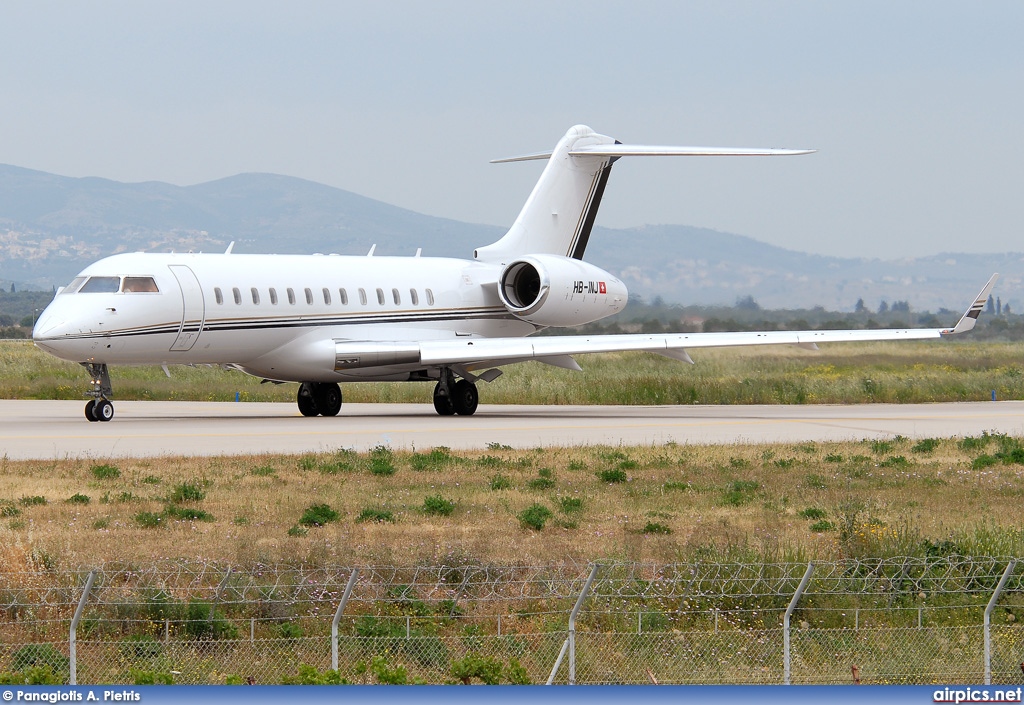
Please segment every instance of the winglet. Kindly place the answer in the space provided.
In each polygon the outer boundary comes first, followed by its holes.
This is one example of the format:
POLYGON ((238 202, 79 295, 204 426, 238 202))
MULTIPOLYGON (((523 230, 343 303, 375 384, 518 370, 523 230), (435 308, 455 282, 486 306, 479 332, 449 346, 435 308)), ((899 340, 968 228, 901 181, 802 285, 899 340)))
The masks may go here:
POLYGON ((1000 274, 997 273, 992 275, 982 290, 968 309, 961 318, 953 329, 947 329, 942 331, 943 334, 956 334, 969 331, 974 328, 977 320, 984 307, 995 284, 1000 274))

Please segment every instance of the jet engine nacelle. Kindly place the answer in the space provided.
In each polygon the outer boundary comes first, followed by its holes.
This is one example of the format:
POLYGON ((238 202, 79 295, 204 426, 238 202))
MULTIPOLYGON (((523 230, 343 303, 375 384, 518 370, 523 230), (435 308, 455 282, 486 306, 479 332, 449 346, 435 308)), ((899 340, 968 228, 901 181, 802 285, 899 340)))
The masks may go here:
POLYGON ((556 255, 542 254, 520 257, 506 266, 498 279, 498 291, 501 301, 512 314, 518 318, 539 326, 575 326, 598 320, 618 312, 626 305, 628 298, 627 288, 622 281, 605 271, 580 260, 556 255))

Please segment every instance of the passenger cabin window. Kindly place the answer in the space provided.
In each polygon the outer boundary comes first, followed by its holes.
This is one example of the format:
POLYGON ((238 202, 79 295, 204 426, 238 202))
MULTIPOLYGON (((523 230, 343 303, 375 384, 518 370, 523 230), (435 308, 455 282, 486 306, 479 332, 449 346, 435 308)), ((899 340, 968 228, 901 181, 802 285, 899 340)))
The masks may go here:
POLYGON ((381 305, 385 305, 385 299, 383 290, 381 288, 377 288, 376 291, 378 303, 381 305))
POLYGON ((120 277, 114 276, 95 276, 90 278, 79 290, 80 293, 115 293, 119 291, 120 287, 120 277))
POLYGON ((123 293, 158 293, 159 290, 153 277, 129 277, 127 276, 123 279, 122 288, 123 293))
POLYGON ((399 291, 397 288, 393 288, 395 289, 392 289, 392 294, 394 302, 396 305, 400 305, 400 296, 399 291))
POLYGON ((413 306, 419 306, 418 294, 415 289, 410 289, 410 296, 411 302, 413 306))
POLYGON ((251 289, 251 295, 253 304, 259 305, 260 301, 260 296, 257 288, 253 287, 251 289))
POLYGON ((270 301, 272 305, 278 305, 278 298, 277 293, 275 288, 269 288, 270 301))
POLYGON ((309 306, 313 304, 313 296, 312 292, 310 288, 305 288, 304 291, 306 302, 309 306))
POLYGON ((292 288, 287 288, 286 293, 287 291, 288 304, 294 305, 296 302, 294 291, 292 288))
POLYGON ((241 294, 239 288, 236 287, 232 289, 234 301, 236 305, 241 305, 241 294))
POLYGON ((348 298, 347 291, 344 287, 339 289, 340 300, 342 305, 347 306, 348 304, 348 298))
POLYGON ((222 305, 224 302, 222 291, 219 287, 215 287, 214 290, 215 300, 218 305, 222 305))
POLYGON ((361 305, 367 305, 367 298, 366 294, 365 289, 359 287, 359 296, 361 305))
POLYGON ((428 288, 425 290, 427 301, 428 306, 433 306, 435 301, 434 300, 434 296, 431 289, 428 288))
POLYGON ((331 294, 328 288, 324 287, 322 290, 323 300, 326 305, 331 305, 331 294))

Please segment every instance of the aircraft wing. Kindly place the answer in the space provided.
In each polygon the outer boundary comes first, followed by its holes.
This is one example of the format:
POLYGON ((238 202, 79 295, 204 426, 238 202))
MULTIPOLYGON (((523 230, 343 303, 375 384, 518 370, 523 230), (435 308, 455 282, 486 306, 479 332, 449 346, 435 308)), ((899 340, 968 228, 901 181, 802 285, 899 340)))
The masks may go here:
POLYGON ((530 360, 556 359, 569 355, 592 353, 631 351, 652 352, 692 363, 685 350, 695 348, 786 344, 815 349, 818 343, 869 341, 929 339, 965 332, 972 329, 998 277, 996 273, 987 283, 955 326, 951 328, 735 332, 649 334, 579 336, 552 336, 521 338, 462 338, 455 340, 420 341, 419 346, 420 362, 429 365, 461 365, 470 370, 486 365, 495 366, 530 360))

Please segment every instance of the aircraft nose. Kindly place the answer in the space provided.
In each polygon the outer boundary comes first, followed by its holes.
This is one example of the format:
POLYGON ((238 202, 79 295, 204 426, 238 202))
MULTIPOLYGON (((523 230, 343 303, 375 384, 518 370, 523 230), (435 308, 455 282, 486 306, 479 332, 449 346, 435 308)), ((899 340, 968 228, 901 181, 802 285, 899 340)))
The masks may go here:
POLYGON ((50 311, 44 310, 37 320, 33 329, 32 336, 35 343, 43 342, 61 338, 66 332, 66 323, 62 317, 53 315, 50 311))

